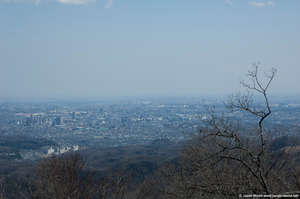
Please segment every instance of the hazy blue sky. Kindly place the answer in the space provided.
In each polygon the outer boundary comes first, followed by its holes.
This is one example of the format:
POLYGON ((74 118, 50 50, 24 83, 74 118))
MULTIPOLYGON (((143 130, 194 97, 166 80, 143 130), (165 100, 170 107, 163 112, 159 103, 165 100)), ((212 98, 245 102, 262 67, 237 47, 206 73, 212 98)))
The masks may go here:
POLYGON ((108 0, 0 0, 0 97, 42 97, 47 96, 58 97, 124 95, 200 95, 220 93, 229 94, 243 89, 238 82, 251 67, 253 62, 261 62, 261 73, 272 67, 277 68, 277 75, 270 89, 270 93, 300 93, 300 0, 276 0, 272 1, 256 0, 108 0))

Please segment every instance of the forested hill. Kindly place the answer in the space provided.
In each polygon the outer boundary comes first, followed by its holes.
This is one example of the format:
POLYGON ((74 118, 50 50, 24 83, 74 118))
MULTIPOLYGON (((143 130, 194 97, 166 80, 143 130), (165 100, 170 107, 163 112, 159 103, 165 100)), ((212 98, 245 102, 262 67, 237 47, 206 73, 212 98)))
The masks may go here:
POLYGON ((150 145, 138 146, 109 147, 105 148, 103 147, 91 148, 79 151, 80 154, 87 158, 87 164, 95 170, 105 170, 109 168, 118 167, 122 165, 139 164, 142 162, 151 164, 154 163, 156 165, 165 161, 168 161, 178 156, 180 148, 180 144, 169 140, 162 139, 153 141, 150 145))
MULTIPOLYGON (((106 171, 109 169, 121 167, 127 165, 129 169, 138 170, 145 170, 150 172, 156 169, 161 163, 171 160, 179 155, 180 145, 179 143, 168 140, 155 140, 150 145, 138 146, 103 147, 90 148, 77 151, 86 158, 88 166, 94 170, 103 173, 100 171, 106 171)), ((22 136, 7 137, 3 136, 0 139, 0 148, 4 154, 7 152, 13 152, 22 149, 37 149, 44 146, 57 144, 48 140, 30 138, 22 136)), ((0 167, 0 175, 2 174, 18 177, 23 177, 32 174, 36 164, 40 162, 26 161, 16 161, 16 156, 10 156, 15 157, 9 159, 9 156, 3 155, 0 159, 1 166, 0 167)))
POLYGON ((20 153, 18 152, 22 149, 27 149, 36 150, 42 147, 52 145, 56 145, 56 142, 44 139, 40 139, 32 138, 19 135, 21 136, 0 136, 0 154, 5 153, 20 153))

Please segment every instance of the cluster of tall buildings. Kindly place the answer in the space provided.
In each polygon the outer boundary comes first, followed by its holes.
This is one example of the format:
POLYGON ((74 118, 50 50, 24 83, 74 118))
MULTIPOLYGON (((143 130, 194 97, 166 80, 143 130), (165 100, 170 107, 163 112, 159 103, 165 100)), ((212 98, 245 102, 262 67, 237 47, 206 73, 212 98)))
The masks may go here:
MULTIPOLYGON (((28 117, 27 118, 27 126, 29 126, 33 124, 37 124, 41 125, 42 123, 42 114, 32 114, 28 117)), ((61 125, 63 125, 63 117, 59 116, 57 116, 57 118, 53 121, 52 122, 52 126, 61 125)), ((76 115, 75 116, 76 118, 76 115)))
POLYGON ((61 125, 63 125, 63 117, 59 116, 52 122, 52 126, 61 125))
POLYGON ((27 126, 29 126, 34 123, 42 124, 42 114, 31 114, 30 117, 27 117, 27 126))

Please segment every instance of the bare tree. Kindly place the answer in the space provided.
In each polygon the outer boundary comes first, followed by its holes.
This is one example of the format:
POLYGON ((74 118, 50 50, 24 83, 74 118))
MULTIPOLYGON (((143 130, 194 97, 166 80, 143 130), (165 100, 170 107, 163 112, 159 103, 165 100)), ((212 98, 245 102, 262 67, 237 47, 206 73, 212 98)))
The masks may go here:
POLYGON ((261 154, 265 153, 264 152, 265 141, 264 138, 262 122, 271 114, 271 111, 269 101, 267 95, 267 90, 269 86, 276 74, 276 69, 272 68, 269 72, 271 73, 269 74, 265 73, 265 75, 268 79, 266 86, 262 86, 264 85, 259 81, 258 74, 258 69, 259 63, 257 64, 253 63, 254 70, 252 71, 248 71, 248 72, 247 76, 251 78, 250 79, 252 83, 250 84, 246 83, 244 80, 240 80, 240 84, 241 84, 248 89, 249 89, 247 93, 248 94, 244 94, 238 93, 234 95, 230 95, 227 103, 225 103, 226 108, 233 112, 236 111, 246 111, 260 118, 259 123, 260 140, 261 144, 260 143, 261 149, 261 154), (263 95, 265 102, 266 103, 262 106, 258 105, 257 107, 253 107, 253 103, 252 94, 249 94, 249 90, 253 90, 263 95))
POLYGON ((273 147, 274 139, 271 132, 266 132, 263 126, 263 121, 272 113, 267 95, 267 91, 276 74, 276 70, 272 68, 266 76, 267 82, 264 86, 258 77, 258 68, 259 64, 253 64, 254 70, 248 72, 247 76, 250 77, 251 85, 242 80, 239 82, 248 89, 246 94, 237 93, 229 96, 229 100, 225 104, 226 108, 232 112, 237 111, 245 111, 259 118, 258 127, 244 127, 241 122, 232 120, 224 114, 221 115, 216 113, 214 108, 206 108, 207 119, 198 118, 206 124, 206 128, 199 130, 199 134, 191 136, 189 141, 183 146, 182 155, 177 168, 170 172, 170 167, 162 170, 167 179, 161 189, 165 193, 169 195, 169 198, 229 198, 236 197, 241 194, 271 194, 291 192, 299 190, 299 186, 295 186, 299 181, 298 176, 293 177, 294 174, 292 168, 297 167, 298 163, 292 159, 295 157, 295 145, 283 150, 279 150, 273 147), (255 91, 262 95, 264 100, 264 104, 255 106, 251 91, 255 91))
POLYGON ((37 172, 36 179, 34 183, 36 190, 33 194, 33 198, 54 199, 79 199, 89 197, 88 186, 93 176, 94 172, 90 170, 86 169, 86 160, 80 155, 76 153, 71 153, 69 154, 64 154, 60 156, 53 156, 44 160, 44 161, 37 166, 37 172))
POLYGON ((22 198, 26 199, 30 198, 30 197, 32 193, 31 187, 31 183, 32 181, 30 177, 26 179, 20 178, 22 179, 18 179, 16 176, 12 177, 9 175, 0 175, 0 199, 9 198, 22 198))

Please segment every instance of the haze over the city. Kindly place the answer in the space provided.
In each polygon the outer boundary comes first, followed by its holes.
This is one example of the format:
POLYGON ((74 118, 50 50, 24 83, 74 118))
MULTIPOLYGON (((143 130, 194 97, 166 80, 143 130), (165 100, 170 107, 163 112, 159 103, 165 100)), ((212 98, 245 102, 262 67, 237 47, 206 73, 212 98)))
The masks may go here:
POLYGON ((138 1, 124 0, 1 0, 0 8, 0 97, 28 98, 43 97, 143 96, 184 96, 214 94, 229 94, 243 89, 239 83, 239 79, 244 78, 247 71, 252 69, 252 63, 260 62, 260 75, 272 67, 277 68, 277 74, 269 89, 269 94, 300 94, 300 22, 300 0, 276 0, 272 1, 258 0, 218 0, 214 1, 204 0, 170 0, 138 1))

